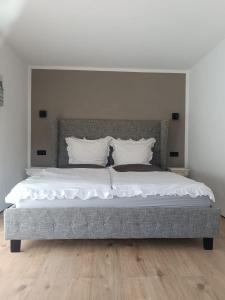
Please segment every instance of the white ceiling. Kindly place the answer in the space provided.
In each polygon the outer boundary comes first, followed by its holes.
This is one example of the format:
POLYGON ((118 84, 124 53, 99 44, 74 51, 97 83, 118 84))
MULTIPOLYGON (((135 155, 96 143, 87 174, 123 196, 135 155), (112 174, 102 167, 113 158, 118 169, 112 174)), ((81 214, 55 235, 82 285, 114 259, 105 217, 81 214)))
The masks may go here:
POLYGON ((11 25, 7 38, 17 51, 21 53, 27 60, 29 64, 42 66, 73 66, 99 68, 154 69, 188 69, 225 37, 225 0, 62 0, 0 0, 11 5, 10 12, 17 3, 17 13, 9 14, 8 26, 11 25))

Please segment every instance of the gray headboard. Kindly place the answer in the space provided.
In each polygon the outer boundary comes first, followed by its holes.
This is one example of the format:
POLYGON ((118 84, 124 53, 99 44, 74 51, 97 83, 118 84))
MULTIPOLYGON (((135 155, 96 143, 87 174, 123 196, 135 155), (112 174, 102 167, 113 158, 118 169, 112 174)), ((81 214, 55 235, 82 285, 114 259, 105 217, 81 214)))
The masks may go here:
POLYGON ((56 163, 59 168, 68 164, 68 157, 66 147, 65 138, 71 136, 81 138, 85 137, 89 139, 95 139, 108 136, 111 136, 115 138, 128 139, 130 138, 136 140, 143 138, 148 138, 153 137, 156 139, 156 143, 154 147, 153 164, 160 166, 164 169, 167 167, 167 149, 168 127, 168 121, 148 120, 108 120, 100 119, 96 120, 84 119, 61 119, 57 121, 57 134, 56 138, 57 140, 56 163))

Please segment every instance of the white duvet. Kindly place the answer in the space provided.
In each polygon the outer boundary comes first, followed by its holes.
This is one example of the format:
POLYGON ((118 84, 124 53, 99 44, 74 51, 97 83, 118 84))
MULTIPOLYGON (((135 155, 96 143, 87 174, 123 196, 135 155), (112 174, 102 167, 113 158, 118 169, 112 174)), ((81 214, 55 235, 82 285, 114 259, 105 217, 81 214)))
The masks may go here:
POLYGON ((129 197, 141 195, 141 196, 146 197, 151 195, 168 196, 183 196, 188 195, 194 198, 200 196, 207 196, 213 201, 215 201, 213 193, 211 189, 204 184, 174 173, 170 172, 161 172, 157 171, 151 172, 118 172, 111 168, 110 169, 111 178, 112 184, 113 194, 119 197, 129 197))
POLYGON ((16 185, 4 200, 8 203, 17 204, 22 201, 37 200, 78 199, 85 200, 93 198, 108 199, 115 197, 128 197, 139 196, 146 197, 151 195, 168 196, 183 196, 188 195, 194 198, 200 196, 207 196, 215 202, 213 193, 210 188, 203 184, 176 174, 171 172, 116 172, 113 168, 105 169, 89 169, 85 168, 67 169, 48 168, 38 172, 34 175, 16 185))
POLYGON ((72 199, 79 198, 84 200, 96 197, 103 199, 113 198, 111 186, 110 177, 107 169, 84 169, 86 168, 66 169, 48 168, 38 172, 34 175, 16 185, 8 195, 5 200, 6 202, 15 204, 19 201, 30 200, 28 199, 37 200, 72 199))

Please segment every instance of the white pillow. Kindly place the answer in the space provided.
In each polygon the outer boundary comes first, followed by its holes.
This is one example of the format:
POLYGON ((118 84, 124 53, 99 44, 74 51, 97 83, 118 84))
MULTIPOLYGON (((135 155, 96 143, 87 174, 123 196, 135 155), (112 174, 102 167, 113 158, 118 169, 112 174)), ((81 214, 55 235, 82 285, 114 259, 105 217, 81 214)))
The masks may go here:
POLYGON ((68 146, 67 148, 69 159, 69 164, 94 164, 99 165, 106 166, 107 162, 107 158, 109 153, 109 144, 111 139, 110 137, 102 138, 95 140, 81 139, 73 137, 69 137, 65 139, 68 146))
POLYGON ((153 137, 149 139, 141 139, 138 141, 130 140, 112 139, 113 155, 114 164, 116 165, 131 164, 149 164, 152 159, 153 155, 152 149, 156 141, 153 137))

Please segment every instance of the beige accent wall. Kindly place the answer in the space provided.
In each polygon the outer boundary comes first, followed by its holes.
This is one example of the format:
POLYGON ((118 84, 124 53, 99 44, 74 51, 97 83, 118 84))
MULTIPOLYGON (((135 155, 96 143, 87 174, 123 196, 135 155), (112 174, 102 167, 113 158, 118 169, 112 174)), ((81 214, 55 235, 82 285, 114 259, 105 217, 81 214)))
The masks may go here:
POLYGON ((25 177, 25 169, 27 166, 27 92, 28 86, 27 65, 8 44, 5 43, 0 46, 0 74, 2 74, 4 94, 4 105, 0 107, 0 212, 8 206, 4 201, 5 197, 15 185, 25 177))
POLYGON ((171 151, 179 151, 179 157, 175 158, 169 157, 169 166, 184 166, 184 147, 185 115, 185 74, 159 73, 138 73, 94 71, 56 70, 43 70, 37 69, 32 71, 32 143, 31 147, 32 153, 31 166, 45 166, 49 164, 49 160, 51 153, 51 122, 57 118, 129 119, 171 119, 171 112, 180 112, 180 121, 170 121, 168 154, 171 151), (39 110, 47 110, 48 114, 47 119, 40 119, 38 114, 39 110), (37 149, 47 149, 47 156, 36 156, 37 149))

